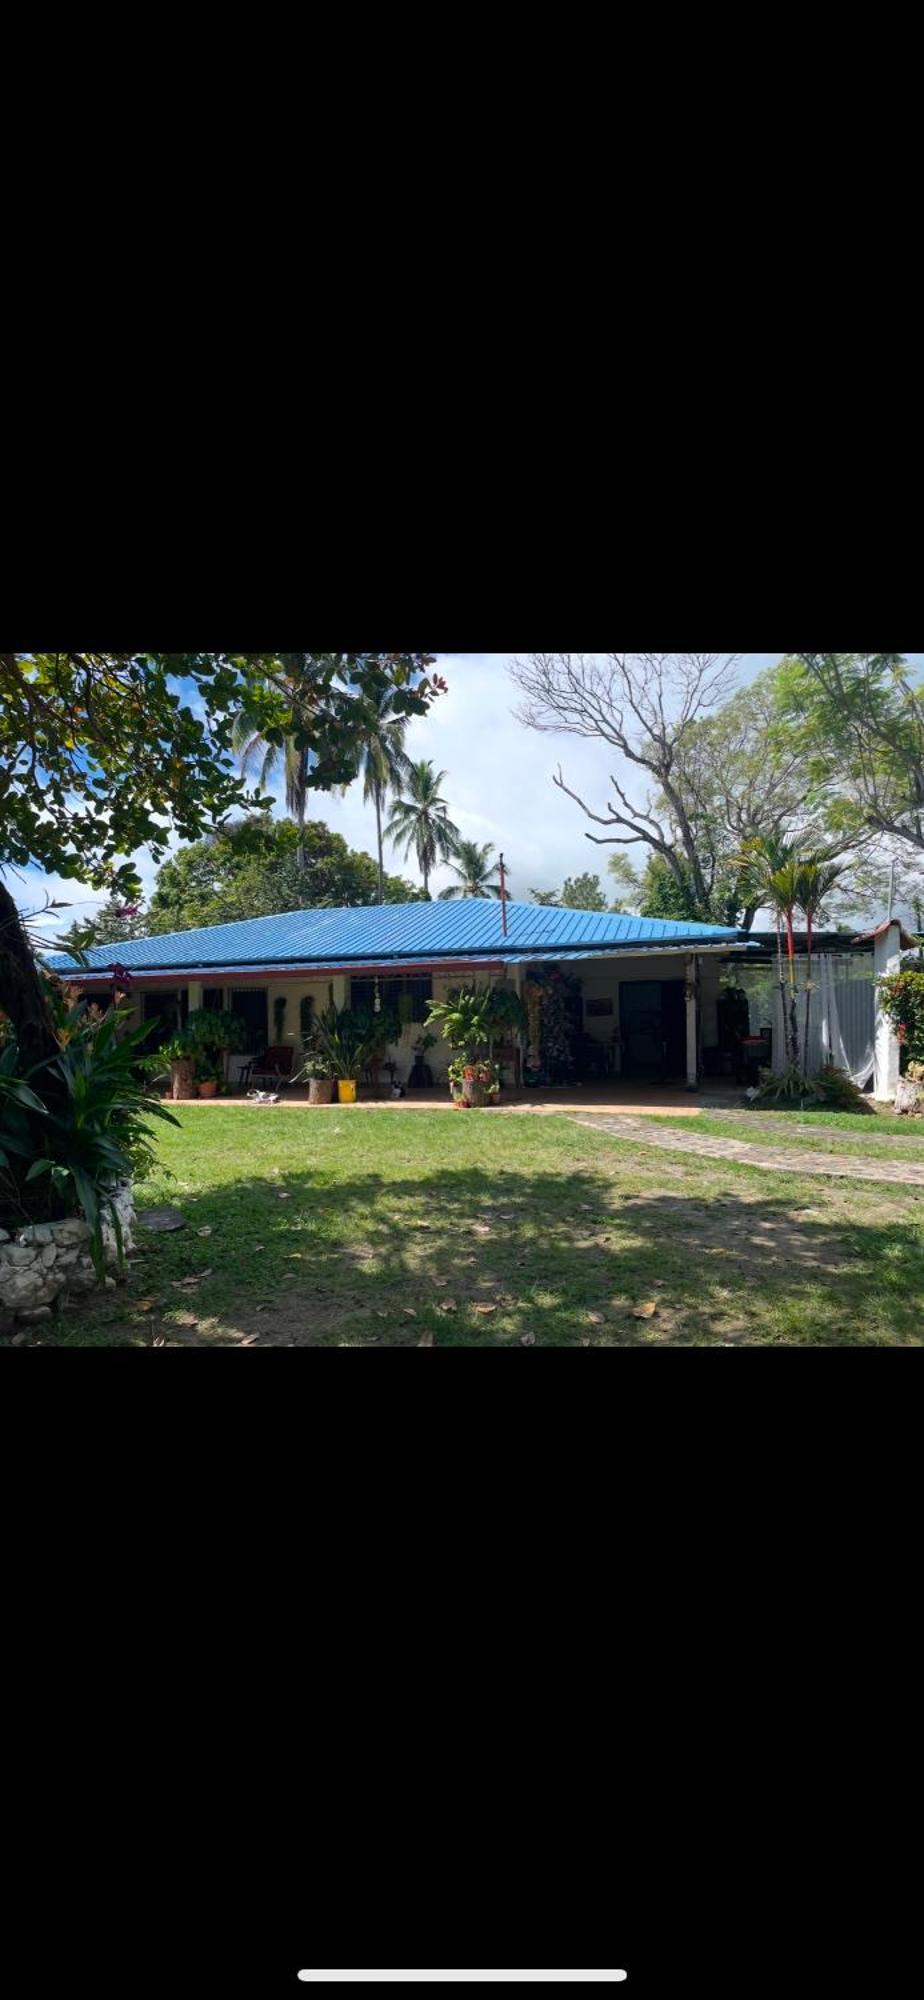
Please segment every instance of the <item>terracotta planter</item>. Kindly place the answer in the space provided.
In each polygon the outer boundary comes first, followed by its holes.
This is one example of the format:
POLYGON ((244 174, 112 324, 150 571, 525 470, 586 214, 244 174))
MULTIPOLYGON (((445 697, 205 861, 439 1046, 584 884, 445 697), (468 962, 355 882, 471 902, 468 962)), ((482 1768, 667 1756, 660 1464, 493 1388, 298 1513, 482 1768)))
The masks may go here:
POLYGON ((356 1079, 342 1079, 337 1079, 337 1095, 338 1101, 341 1105, 356 1103, 357 1085, 356 1079))
POLYGON ((473 1108, 483 1108, 485 1101, 485 1094, 484 1087, 473 1079, 466 1078, 463 1083, 463 1097, 465 1102, 473 1108))
POLYGON ((201 1098, 213 1098, 217 1095, 218 1085, 213 1078, 212 1080, 200 1081, 198 1085, 198 1096, 201 1098))
POLYGON ((322 1078, 314 1077, 309 1079, 309 1104, 329 1104, 333 1099, 333 1080, 329 1078, 322 1078))
POLYGON ((196 1088, 194 1078, 194 1066, 191 1060, 181 1060, 170 1063, 171 1097, 175 1100, 195 1098, 196 1088))

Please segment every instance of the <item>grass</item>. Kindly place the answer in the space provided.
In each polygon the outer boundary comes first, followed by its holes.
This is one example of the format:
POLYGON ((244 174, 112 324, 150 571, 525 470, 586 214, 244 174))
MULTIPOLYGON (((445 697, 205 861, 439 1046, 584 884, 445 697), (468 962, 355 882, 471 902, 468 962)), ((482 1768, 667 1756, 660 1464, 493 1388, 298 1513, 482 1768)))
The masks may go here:
POLYGON ((671 1155, 585 1128, 562 1116, 514 1117, 485 1113, 255 1111, 229 1105, 206 1115, 180 1109, 180 1129, 164 1127, 158 1141, 161 1170, 140 1192, 141 1206, 170 1200, 182 1210, 188 1226, 173 1235, 138 1234, 140 1256, 123 1287, 68 1311, 43 1338, 65 1345, 330 1345, 360 1346, 679 1345, 921 1345, 924 1316, 924 1191, 804 1178, 671 1155))
POLYGON ((749 1129, 755 1124, 776 1123, 782 1128, 789 1122, 826 1126, 846 1134, 853 1132, 860 1136, 877 1138, 886 1135, 924 1138, 924 1119, 907 1116, 898 1117, 887 1111, 848 1112, 813 1106, 808 1102, 801 1110, 798 1104, 764 1105, 752 1108, 722 1110, 716 1107, 697 1114, 698 1121, 708 1118, 721 1119, 725 1123, 746 1124, 749 1129))
POLYGON ((871 1161, 924 1159, 924 1122, 883 1116, 875 1118, 861 1114, 806 1111, 801 1117, 792 1113, 773 1113, 764 1109, 742 1113, 704 1110, 693 1117, 659 1115, 657 1125, 694 1133, 794 1151, 841 1153, 855 1160, 858 1147, 866 1146, 871 1161), (888 1143, 899 1138, 901 1143, 888 1143))

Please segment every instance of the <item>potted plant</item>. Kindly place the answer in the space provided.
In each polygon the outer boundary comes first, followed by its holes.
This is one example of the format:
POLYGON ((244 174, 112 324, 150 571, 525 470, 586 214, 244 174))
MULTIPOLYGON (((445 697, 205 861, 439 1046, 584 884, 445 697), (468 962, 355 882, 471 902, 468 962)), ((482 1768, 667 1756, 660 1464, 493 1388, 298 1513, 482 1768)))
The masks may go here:
MULTIPOLYGON (((184 1032, 184 1037, 194 1059, 197 1078, 218 1083, 227 1081, 228 1057, 232 1052, 240 1052, 246 1044, 248 1031, 246 1021, 228 1010, 196 1009, 189 1014, 184 1032)), ((203 1094, 212 1095, 216 1093, 211 1091, 203 1094)))
POLYGON ((294 1081, 298 1081, 304 1077, 309 1081, 309 1104, 327 1104, 332 1101, 334 1085, 329 1058, 319 1051, 310 1051, 294 1081))
POLYGON ((318 1020, 316 1033, 319 1052, 327 1058, 331 1072, 337 1082, 337 1095, 339 1104, 350 1104, 356 1101, 358 1079, 366 1063, 381 1045, 379 1032, 370 1032, 365 1021, 351 1009, 332 1006, 318 1020))
POLYGON ((159 1053, 161 1058, 169 1064, 170 1080, 170 1094, 174 1101, 193 1098, 196 1094, 194 1048, 185 1031, 181 1031, 162 1044, 159 1053))
POLYGON ((449 1066, 450 1089, 454 1102, 480 1108, 494 1101, 499 1091, 499 1072, 486 1050, 492 1037, 491 992, 475 989, 460 989, 446 1003, 432 1003, 427 1023, 441 1021, 444 1039, 459 1053, 449 1066))
POLYGON ((222 1079, 222 1071, 217 1061, 200 1054, 196 1058, 196 1074, 198 1097, 203 1098, 212 1098, 216 1096, 222 1079))

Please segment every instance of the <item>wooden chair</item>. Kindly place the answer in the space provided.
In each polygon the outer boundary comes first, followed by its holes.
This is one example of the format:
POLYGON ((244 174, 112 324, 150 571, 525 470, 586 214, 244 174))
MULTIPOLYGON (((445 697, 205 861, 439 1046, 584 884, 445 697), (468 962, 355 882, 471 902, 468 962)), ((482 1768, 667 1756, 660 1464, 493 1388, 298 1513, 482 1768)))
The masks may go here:
POLYGON ((278 1084, 291 1078, 294 1051, 291 1046, 277 1045, 268 1047, 261 1056, 255 1059, 251 1069, 250 1080, 255 1084, 268 1081, 278 1084))

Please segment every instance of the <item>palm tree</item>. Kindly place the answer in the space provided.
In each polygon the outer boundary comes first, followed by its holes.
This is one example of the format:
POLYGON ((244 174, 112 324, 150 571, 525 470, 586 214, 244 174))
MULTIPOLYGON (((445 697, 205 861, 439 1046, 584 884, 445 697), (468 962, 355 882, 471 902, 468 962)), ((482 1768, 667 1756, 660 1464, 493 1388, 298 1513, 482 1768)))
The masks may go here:
POLYGON ((456 851, 456 858, 449 866, 458 880, 441 892, 440 899, 447 900, 463 897, 484 899, 501 896, 500 878, 494 872, 494 844, 489 842, 480 847, 477 842, 460 839, 456 851))
POLYGON ((396 713, 392 705, 392 695, 389 690, 377 700, 364 703, 363 721, 359 728, 357 775, 362 777, 364 804, 373 799, 376 817, 379 888, 379 903, 385 903, 382 814, 388 791, 397 792, 400 784, 409 775, 411 765, 405 751, 407 718, 396 713))
MULTIPOLYGON (((232 733, 232 747, 240 759, 242 774, 248 774, 259 762, 259 783, 266 786, 281 765, 284 772, 286 806, 299 831, 297 854, 299 868, 304 870, 306 863, 304 836, 309 775, 312 765, 312 751, 300 747, 294 734, 287 736, 279 743, 268 740, 260 731, 245 708, 236 718, 232 733)), ((307 722, 313 707, 309 669, 310 655, 283 655, 285 670, 293 718, 307 722)))
POLYGON ((447 805, 438 790, 447 775, 444 770, 436 774, 430 759, 409 764, 406 779, 407 797, 396 797, 385 834, 406 857, 414 850, 423 878, 425 896, 429 897, 429 877, 435 865, 456 853, 459 839, 458 829, 448 816, 447 805))

